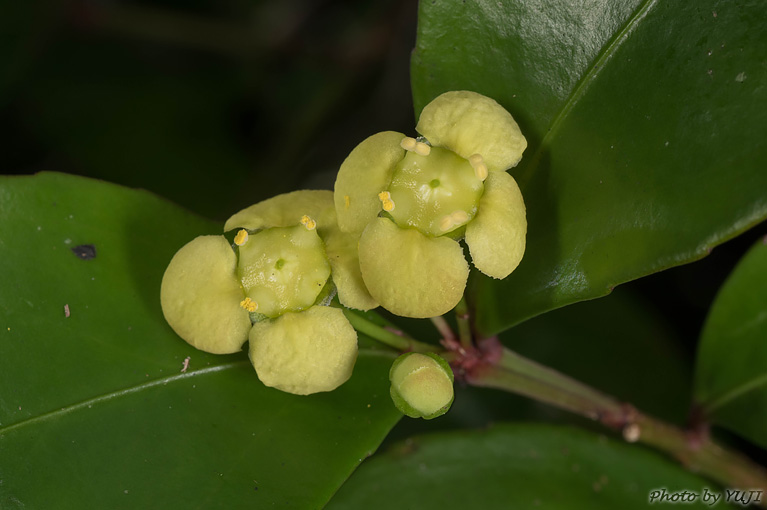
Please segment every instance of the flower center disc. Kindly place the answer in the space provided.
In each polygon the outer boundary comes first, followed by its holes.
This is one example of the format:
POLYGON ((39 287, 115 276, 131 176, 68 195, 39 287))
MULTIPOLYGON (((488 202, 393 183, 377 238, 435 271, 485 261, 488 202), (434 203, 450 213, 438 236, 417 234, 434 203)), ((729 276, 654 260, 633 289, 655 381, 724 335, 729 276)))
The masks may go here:
POLYGON ((239 248, 239 258, 237 270, 247 297, 257 304, 257 312, 272 317, 276 317, 288 311, 302 311, 313 305, 330 275, 330 268, 322 242, 315 230, 309 230, 303 226, 269 228, 250 236, 249 241, 239 248))
POLYGON ((484 190, 483 182, 475 175, 475 171, 468 161, 449 150, 432 146, 429 156, 423 156, 409 151, 395 169, 389 191, 395 207, 390 211, 391 216, 400 227, 413 227, 428 235, 439 236, 446 234, 466 224, 476 215, 478 202, 484 190))

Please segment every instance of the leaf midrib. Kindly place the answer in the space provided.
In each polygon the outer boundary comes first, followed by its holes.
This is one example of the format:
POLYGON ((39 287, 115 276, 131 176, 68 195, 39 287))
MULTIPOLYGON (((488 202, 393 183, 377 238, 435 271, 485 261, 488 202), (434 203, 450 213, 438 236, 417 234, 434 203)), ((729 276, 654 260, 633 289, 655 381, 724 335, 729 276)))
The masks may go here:
MULTIPOLYGON (((247 359, 237 361, 191 371, 144 382, 140 384, 87 399, 83 401, 40 414, 12 424, 5 427, 0 427, 0 437, 24 427, 55 419, 99 403, 103 403, 120 397, 185 379, 223 371, 243 366, 248 366, 251 362, 247 359)), ((372 349, 360 349, 359 356, 376 356, 381 355, 391 357, 391 352, 372 349)))
POLYGON ((720 395, 716 398, 711 400, 709 403, 704 405, 704 412, 708 415, 712 414, 717 410, 727 404, 736 399, 763 387, 767 388, 767 373, 764 373, 739 385, 720 395))
POLYGON ((226 370, 249 364, 247 359, 191 371, 144 382, 140 384, 108 393, 87 399, 58 409, 34 416, 0 429, 0 437, 17 429, 40 422, 52 420, 90 406, 159 386, 180 380, 226 370))
MULTIPOLYGON (((555 117, 532 157, 527 174, 533 174, 538 168, 545 148, 549 146, 551 140, 558 132, 561 126, 581 97, 585 96, 590 84, 638 25, 647 15, 659 0, 645 0, 616 34, 608 44, 604 46, 598 56, 591 64, 578 82, 560 110, 555 117)), ((519 184, 523 190, 526 182, 530 181, 529 177, 519 184)))

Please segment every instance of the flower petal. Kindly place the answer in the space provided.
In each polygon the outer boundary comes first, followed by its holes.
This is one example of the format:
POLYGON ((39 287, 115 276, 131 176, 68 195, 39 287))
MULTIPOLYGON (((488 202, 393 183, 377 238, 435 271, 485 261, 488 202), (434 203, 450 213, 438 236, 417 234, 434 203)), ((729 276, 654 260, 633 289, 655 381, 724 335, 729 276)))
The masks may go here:
POLYGON ((250 333, 250 358, 260 380, 266 385, 293 394, 304 395, 333 390, 348 380, 352 373, 358 352, 356 332, 345 317, 340 309, 321 306, 316 306, 299 313, 287 313, 274 320, 263 321, 255 324, 250 333))
POLYGON ((527 223, 525 206, 522 195, 515 180, 507 172, 491 172, 485 182, 485 191, 480 201, 478 214, 466 227, 465 241, 469 247, 473 263, 480 271, 489 276, 500 279, 507 277, 519 264, 525 252, 527 223))
POLYGON ((480 154, 490 171, 503 171, 515 166, 519 161, 527 145, 526 140, 510 113, 492 99, 472 91, 451 91, 440 95, 423 109, 416 130, 428 139, 432 145, 448 148, 466 159, 475 154, 480 154))
POLYGON ((235 275, 236 256, 224 236, 201 236, 191 241, 176 253, 165 272, 161 286, 161 303, 164 316, 174 331, 186 341, 198 349, 215 354, 224 354, 238 352, 247 339, 251 324, 248 312, 240 306, 244 293, 235 275))
POLYGON ((455 240, 444 237, 430 238, 414 229, 401 229, 387 218, 375 218, 364 231, 359 241, 359 256, 363 279, 371 294, 383 307, 395 314, 408 317, 423 318, 441 315, 452 309, 461 300, 468 276, 468 266, 461 247, 455 240))
POLYGON ((332 272, 332 279, 336 286, 340 303, 346 307, 361 310, 369 310, 377 307, 378 303, 373 299, 363 281, 359 263, 359 259, 357 247, 359 237, 336 229, 329 232, 325 239, 325 248, 332 272))
POLYGON ((355 147, 340 167, 335 185, 334 197, 339 227, 346 232, 361 233, 365 227, 381 210, 381 203, 377 195, 388 188, 396 164, 404 157, 405 151, 400 145, 404 135, 396 132, 388 131, 372 135, 355 147))
POLYGON ((294 226, 300 224, 302 216, 306 215, 315 220, 321 236, 324 228, 335 224, 332 192, 328 190, 302 190, 279 195, 253 205, 238 212, 228 219, 224 228, 225 232, 238 228, 256 230, 271 227, 281 227, 294 226))

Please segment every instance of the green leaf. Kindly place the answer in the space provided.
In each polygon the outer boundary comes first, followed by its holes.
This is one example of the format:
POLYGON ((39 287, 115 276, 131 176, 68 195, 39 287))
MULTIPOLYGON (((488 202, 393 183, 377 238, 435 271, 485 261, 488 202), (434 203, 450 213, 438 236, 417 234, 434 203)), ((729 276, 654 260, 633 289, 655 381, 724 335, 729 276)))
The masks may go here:
POLYGON ((767 237, 761 240, 744 256, 719 292, 708 316, 702 332, 696 368, 695 387, 695 396, 705 413, 713 421, 735 431, 763 447, 767 447, 767 431, 764 426, 767 418, 767 237))
POLYGON ((608 2, 595 0, 584 3, 559 0, 541 5, 524 2, 421 2, 417 46, 411 63, 416 111, 445 90, 467 89, 495 98, 513 114, 530 144, 517 168, 510 171, 520 184, 528 211, 528 247, 519 268, 502 283, 475 274, 473 285, 480 329, 490 335, 533 316, 573 302, 605 295, 615 285, 705 256, 712 247, 732 237, 767 217, 767 149, 761 138, 767 120, 767 88, 761 85, 767 80, 763 51, 767 13, 759 0, 723 3, 713 0, 678 2, 669 0, 608 2))
POLYGON ((161 275, 174 252, 197 234, 218 232, 222 225, 199 218, 151 194, 83 178, 48 173, 30 177, 0 178, 0 257, 4 268, 0 276, 0 508, 228 508, 259 507, 320 508, 362 459, 372 453, 400 416, 389 399, 388 370, 394 355, 362 349, 352 379, 336 391, 301 398, 262 386, 245 353, 217 356, 197 351, 174 334, 162 317, 159 301, 161 275), (81 248, 82 259, 71 248, 84 245, 95 246, 95 259, 81 248))
MULTIPOLYGON (((719 495, 720 491, 657 454, 636 446, 626 445, 602 436, 570 428, 528 425, 504 425, 486 431, 437 434, 404 442, 397 447, 364 463, 332 500, 327 509, 388 509, 392 508, 445 509, 479 508, 486 509, 539 508, 568 510, 578 508, 601 510, 647 508, 651 491, 665 488, 669 492, 686 491, 700 495, 706 489, 719 495)), ((691 507, 706 508, 698 499, 691 507)))

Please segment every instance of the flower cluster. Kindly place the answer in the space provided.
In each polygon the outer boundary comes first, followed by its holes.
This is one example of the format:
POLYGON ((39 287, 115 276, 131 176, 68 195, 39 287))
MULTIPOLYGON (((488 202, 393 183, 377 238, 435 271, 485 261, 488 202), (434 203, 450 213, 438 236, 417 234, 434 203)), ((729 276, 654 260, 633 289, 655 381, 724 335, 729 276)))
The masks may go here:
MULTIPOLYGON (((344 307, 367 311, 380 305, 395 314, 408 317, 433 317, 446 313, 460 301, 470 272, 460 241, 466 241, 473 265, 488 277, 505 278, 517 267, 524 252, 526 228, 525 207, 517 182, 505 171, 517 164, 527 144, 512 116, 492 99, 470 91, 444 93, 424 108, 416 127, 418 139, 394 132, 377 133, 360 143, 342 164, 333 191, 299 191, 274 197, 236 213, 224 225, 224 235, 198 237, 179 250, 170 263, 162 281, 161 302, 165 318, 178 335, 196 348, 213 353, 237 353, 248 340, 250 358, 260 380, 268 386, 300 395, 333 390, 350 378, 357 355, 357 334, 338 305, 329 306, 334 298, 344 307)), ((408 353, 394 362, 390 374, 392 400, 405 415, 430 419, 446 412, 453 400, 453 374, 448 364, 436 354, 408 353)))

